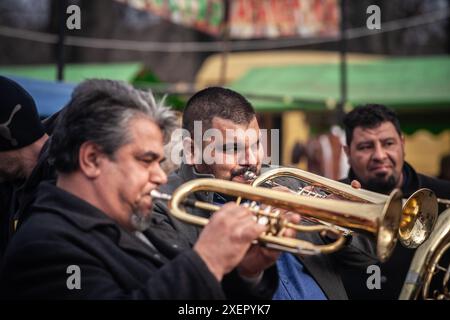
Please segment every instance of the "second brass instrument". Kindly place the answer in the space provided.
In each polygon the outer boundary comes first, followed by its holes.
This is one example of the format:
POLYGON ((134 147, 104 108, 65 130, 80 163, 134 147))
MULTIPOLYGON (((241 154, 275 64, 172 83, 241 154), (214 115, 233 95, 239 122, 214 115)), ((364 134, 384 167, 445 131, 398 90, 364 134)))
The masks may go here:
POLYGON ((450 300, 450 265, 448 259, 450 255, 450 208, 441 213, 434 229, 429 239, 421 246, 416 251, 409 270, 399 298, 401 300, 420 299, 428 300, 432 299, 441 300, 450 300))

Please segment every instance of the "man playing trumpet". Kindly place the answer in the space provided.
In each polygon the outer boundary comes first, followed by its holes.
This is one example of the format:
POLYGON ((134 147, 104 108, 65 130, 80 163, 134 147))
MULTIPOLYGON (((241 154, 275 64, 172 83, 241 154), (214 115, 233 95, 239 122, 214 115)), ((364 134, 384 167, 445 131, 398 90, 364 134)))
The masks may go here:
POLYGON ((17 231, 6 252, 0 275, 0 296, 4 299, 188 299, 269 298, 274 292, 277 282, 275 263, 278 254, 271 252, 258 259, 256 252, 248 253, 249 246, 266 228, 254 221, 251 211, 233 204, 227 204, 213 215, 210 222, 198 236, 192 249, 183 250, 153 235, 152 229, 148 229, 152 203, 150 192, 168 180, 161 168, 164 136, 173 124, 174 116, 168 109, 156 103, 151 95, 120 82, 103 80, 88 80, 76 88, 68 105, 60 116, 50 144, 50 156, 58 174, 56 185, 46 181, 40 185, 30 213, 17 231), (261 274, 264 270, 264 276, 257 279, 245 277, 247 270, 261 274), (254 258, 257 266, 247 263, 254 258), (142 234, 145 229, 148 238, 142 234))
MULTIPOLYGON (((162 192, 170 194, 179 186, 188 181, 200 178, 222 179, 242 183, 250 183, 245 177, 247 171, 260 175, 262 168, 263 150, 261 146, 260 131, 255 112, 250 103, 238 93, 228 89, 213 86, 196 93, 188 102, 183 114, 182 126, 188 135, 183 138, 184 160, 179 169, 168 177, 168 183, 160 188, 162 192), (195 128, 201 128, 202 132, 195 132, 195 128), (202 139, 196 139, 199 135, 202 139)), ((347 299, 346 293, 336 267, 337 263, 365 266, 375 262, 373 247, 355 236, 351 243, 341 252, 326 256, 305 256, 283 253, 277 261, 280 278, 279 287, 273 298, 278 299, 347 299)), ((157 201, 155 207, 152 229, 168 230, 175 229, 174 238, 188 248, 194 245, 199 235, 200 228, 179 221, 171 216, 166 203, 157 201)), ((207 192, 196 192, 195 200, 219 204, 236 200, 217 193, 207 192)), ((316 234, 301 234, 298 236, 317 244, 323 244, 327 240, 316 234)), ((261 277, 250 266, 246 271, 248 276, 261 277)), ((204 217, 210 214, 196 208, 192 213, 204 217)))

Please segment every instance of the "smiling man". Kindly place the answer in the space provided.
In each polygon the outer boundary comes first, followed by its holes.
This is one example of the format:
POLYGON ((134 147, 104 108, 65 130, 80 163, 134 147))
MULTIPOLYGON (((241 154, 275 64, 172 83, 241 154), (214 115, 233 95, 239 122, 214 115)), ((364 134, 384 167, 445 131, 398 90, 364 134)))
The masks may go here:
MULTIPOLYGON (((405 197, 409 197, 412 193, 421 188, 428 188, 434 191, 438 197, 445 198, 450 197, 450 182, 429 177, 416 172, 412 166, 405 161, 405 140, 401 130, 399 121, 395 112, 383 105, 370 104, 358 107, 346 115, 344 121, 347 144, 344 148, 351 168, 348 175, 344 182, 349 183, 353 180, 358 180, 364 189, 381 193, 388 194, 395 188, 401 189, 405 197)), ((344 273, 345 284, 350 298, 361 299, 397 299, 404 281, 415 250, 405 248, 398 244, 390 260, 381 265, 381 274, 382 278, 381 289, 368 290, 366 283, 369 274, 365 273, 361 274, 351 269, 344 273)))
POLYGON ((433 178, 416 172, 412 166, 405 161, 405 140, 401 130, 399 121, 395 112, 382 105, 370 104, 365 106, 358 107, 346 115, 344 121, 347 144, 344 148, 351 168, 345 182, 349 182, 354 179, 359 181, 363 188, 382 193, 388 194, 395 188, 400 188, 406 197, 421 188, 428 188, 434 191, 438 197, 448 198, 450 191, 450 182, 433 178))
POLYGON ((364 188, 383 193, 389 193, 393 188, 402 188, 404 179, 402 171, 404 164, 404 138, 400 130, 400 126, 398 120, 393 113, 382 106, 373 105, 358 109, 347 115, 345 122, 347 130, 347 145, 343 147, 347 155, 351 170, 349 175, 358 180, 364 188))

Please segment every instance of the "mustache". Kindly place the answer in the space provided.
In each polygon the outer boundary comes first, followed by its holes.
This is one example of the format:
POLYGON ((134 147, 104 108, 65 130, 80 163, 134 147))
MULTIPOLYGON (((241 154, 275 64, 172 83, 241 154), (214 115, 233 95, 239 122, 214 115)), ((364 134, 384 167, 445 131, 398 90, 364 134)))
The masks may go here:
POLYGON ((255 166, 248 166, 250 167, 245 167, 235 170, 233 170, 231 174, 231 178, 245 174, 245 172, 250 171, 256 174, 257 174, 257 167, 255 166))
POLYGON ((369 169, 371 169, 379 165, 388 165, 394 167, 396 166, 396 162, 392 159, 391 160, 390 158, 383 161, 376 160, 372 160, 369 164, 369 169))

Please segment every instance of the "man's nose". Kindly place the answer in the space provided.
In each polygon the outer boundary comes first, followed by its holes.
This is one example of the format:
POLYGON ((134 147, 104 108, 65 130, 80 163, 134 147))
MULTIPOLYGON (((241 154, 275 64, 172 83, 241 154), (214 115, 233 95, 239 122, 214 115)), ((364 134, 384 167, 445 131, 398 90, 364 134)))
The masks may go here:
POLYGON ((243 165, 257 165, 258 161, 258 155, 256 150, 253 150, 249 148, 250 149, 247 149, 244 156, 243 156, 241 160, 242 160, 240 164, 243 165))
POLYGON ((156 165, 153 171, 150 173, 149 178, 150 182, 155 183, 153 184, 159 185, 166 184, 167 182, 167 176, 166 174, 159 164, 156 164, 156 165))
POLYGON ((387 155, 386 151, 381 144, 382 143, 376 143, 374 148, 373 159, 378 160, 384 160, 387 156, 387 155))

